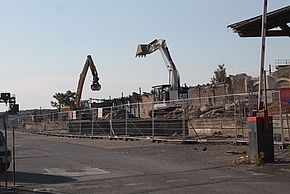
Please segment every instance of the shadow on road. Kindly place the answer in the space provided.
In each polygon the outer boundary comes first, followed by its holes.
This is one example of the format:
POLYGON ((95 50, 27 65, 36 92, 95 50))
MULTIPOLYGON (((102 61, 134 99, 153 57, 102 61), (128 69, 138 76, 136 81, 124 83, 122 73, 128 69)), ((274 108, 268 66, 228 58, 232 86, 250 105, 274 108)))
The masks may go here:
POLYGON ((3 194, 53 194, 50 192, 37 192, 24 189, 14 188, 10 188, 6 189, 4 188, 0 188, 0 193, 3 194))
MULTIPOLYGON (((69 182, 75 181, 75 179, 68 177, 64 176, 60 176, 43 174, 36 173, 22 172, 16 172, 15 175, 15 179, 16 183, 27 183, 46 184, 53 184, 69 182)), ((13 172, 7 172, 8 182, 12 182, 13 180, 13 172)), ((1 171, 0 178, 0 182, 3 184, 5 181, 5 173, 2 173, 1 171)))

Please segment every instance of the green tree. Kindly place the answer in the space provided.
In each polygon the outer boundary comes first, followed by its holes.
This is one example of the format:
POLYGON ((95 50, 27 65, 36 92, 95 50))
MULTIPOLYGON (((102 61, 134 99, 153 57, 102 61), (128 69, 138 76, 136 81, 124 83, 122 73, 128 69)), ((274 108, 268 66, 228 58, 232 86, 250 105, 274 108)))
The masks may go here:
POLYGON ((54 97, 56 101, 52 101, 50 102, 52 107, 55 107, 59 109, 59 110, 63 107, 69 106, 71 109, 75 109, 76 105, 75 101, 76 99, 76 92, 73 92, 69 90, 65 92, 67 93, 56 93, 53 95, 53 99, 54 97))
POLYGON ((224 82, 226 81, 226 76, 227 78, 225 64, 221 64, 223 65, 218 65, 218 67, 214 72, 214 74, 212 78, 211 77, 211 82, 212 84, 224 82))

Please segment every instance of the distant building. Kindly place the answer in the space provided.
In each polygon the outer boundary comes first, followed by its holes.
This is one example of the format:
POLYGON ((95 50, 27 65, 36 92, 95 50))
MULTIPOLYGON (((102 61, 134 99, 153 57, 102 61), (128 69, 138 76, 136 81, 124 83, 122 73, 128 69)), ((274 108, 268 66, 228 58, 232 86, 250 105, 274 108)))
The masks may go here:
MULTIPOLYGON (((234 75, 229 75, 227 79, 224 83, 211 84, 207 84, 194 86, 190 86, 189 92, 189 96, 192 100, 192 106, 195 107, 207 106, 212 107, 218 107, 222 106, 226 103, 234 101, 233 94, 245 94, 253 92, 254 99, 257 97, 255 92, 258 92, 259 88, 259 79, 254 77, 249 76, 244 73, 240 74, 234 75)), ((276 63, 276 71, 273 72, 269 71, 269 75, 266 76, 266 81, 268 102, 271 103, 278 98, 277 95, 280 88, 290 88, 290 60, 278 60, 276 63)), ((246 95, 238 97, 241 99, 248 97, 246 95)))

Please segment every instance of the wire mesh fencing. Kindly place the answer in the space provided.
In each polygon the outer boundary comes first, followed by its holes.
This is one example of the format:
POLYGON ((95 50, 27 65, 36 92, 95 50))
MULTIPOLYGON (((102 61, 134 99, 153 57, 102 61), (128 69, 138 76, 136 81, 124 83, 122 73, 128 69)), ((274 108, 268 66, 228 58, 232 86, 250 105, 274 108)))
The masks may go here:
MULTIPOLYGON (((114 106, 93 108, 81 110, 62 112, 57 112, 49 114, 25 115, 19 116, 19 129, 52 134, 65 135, 116 137, 127 137, 150 138, 155 139, 162 138, 180 140, 195 140, 199 141, 211 139, 216 140, 223 140, 227 139, 233 141, 244 140, 248 140, 248 134, 247 117, 251 116, 252 110, 257 109, 257 94, 253 93, 216 96, 211 96, 200 98, 193 98, 171 101, 153 102, 121 103, 114 106)), ((281 109, 280 102, 279 92, 273 91, 269 94, 267 103, 269 115, 273 116, 274 140, 282 142, 289 141, 289 120, 288 109, 281 109)))

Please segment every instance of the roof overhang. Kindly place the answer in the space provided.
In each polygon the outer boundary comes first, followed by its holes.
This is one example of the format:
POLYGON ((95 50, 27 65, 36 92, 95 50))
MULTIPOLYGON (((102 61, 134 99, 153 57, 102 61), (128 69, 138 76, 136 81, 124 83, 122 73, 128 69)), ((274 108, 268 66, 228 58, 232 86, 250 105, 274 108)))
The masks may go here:
MULTIPOLYGON (((266 36, 269 37, 287 36, 290 37, 290 28, 287 23, 290 23, 290 6, 286 6, 286 7, 267 13, 267 29, 266 36)), ((261 37, 262 19, 262 15, 255 17, 238 22, 227 26, 227 27, 232 29, 235 33, 238 33, 240 37, 261 37)))

